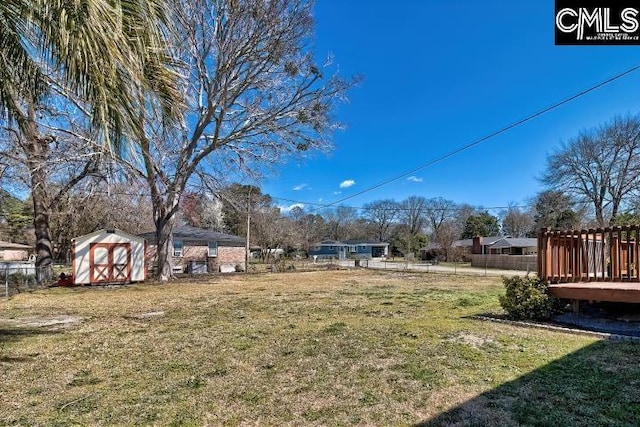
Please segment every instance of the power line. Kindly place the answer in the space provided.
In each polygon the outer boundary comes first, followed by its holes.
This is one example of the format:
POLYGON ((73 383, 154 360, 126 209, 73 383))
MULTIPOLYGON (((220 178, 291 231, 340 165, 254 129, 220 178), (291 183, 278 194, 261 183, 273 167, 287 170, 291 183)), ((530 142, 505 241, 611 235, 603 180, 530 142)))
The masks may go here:
POLYGON ((600 88, 640 69, 640 64, 639 64, 599 83, 560 101, 557 102, 548 107, 510 124, 490 134, 480 138, 435 159, 429 161, 397 176, 390 178, 356 193, 340 199, 325 206, 333 206, 396 181, 412 174, 463 152, 499 135, 530 121, 544 114, 600 88))

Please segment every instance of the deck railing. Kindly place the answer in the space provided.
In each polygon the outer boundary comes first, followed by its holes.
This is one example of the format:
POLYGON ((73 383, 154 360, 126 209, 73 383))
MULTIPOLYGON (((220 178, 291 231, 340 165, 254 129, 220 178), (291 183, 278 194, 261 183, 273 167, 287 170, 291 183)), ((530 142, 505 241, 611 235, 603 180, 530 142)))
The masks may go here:
POLYGON ((619 226, 582 230, 552 231, 542 229, 538 238, 538 272, 540 277, 546 279, 551 283, 585 282, 594 281, 614 282, 631 281, 640 282, 640 276, 638 275, 640 226, 619 226))

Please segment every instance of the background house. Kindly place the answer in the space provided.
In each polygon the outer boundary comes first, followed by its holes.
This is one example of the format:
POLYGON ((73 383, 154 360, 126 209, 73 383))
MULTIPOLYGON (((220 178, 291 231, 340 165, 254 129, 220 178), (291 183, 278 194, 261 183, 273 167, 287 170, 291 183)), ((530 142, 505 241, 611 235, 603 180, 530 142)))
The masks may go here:
POLYGON ((347 240, 343 241, 325 240, 315 245, 315 247, 309 251, 310 258, 317 259, 323 259, 333 258, 342 260, 347 258, 356 259, 365 259, 380 258, 388 256, 389 243, 370 240, 347 240))
MULTIPOLYGON (((175 272, 182 272, 195 274, 202 273, 227 272, 246 269, 245 260, 246 251, 244 238, 229 234, 188 226, 181 226, 174 229, 172 235, 173 246, 171 255, 175 272)), ((149 242, 147 253, 147 260, 150 266, 155 266, 157 243, 155 232, 149 232, 140 234, 149 242)))
POLYGON ((493 243, 489 248, 491 254, 512 255, 533 255, 537 254, 537 238, 515 238, 505 237, 493 243))
POLYGON ((34 248, 30 246, 15 243, 0 241, 0 260, 7 261, 24 261, 28 259, 30 252, 32 252, 34 248))

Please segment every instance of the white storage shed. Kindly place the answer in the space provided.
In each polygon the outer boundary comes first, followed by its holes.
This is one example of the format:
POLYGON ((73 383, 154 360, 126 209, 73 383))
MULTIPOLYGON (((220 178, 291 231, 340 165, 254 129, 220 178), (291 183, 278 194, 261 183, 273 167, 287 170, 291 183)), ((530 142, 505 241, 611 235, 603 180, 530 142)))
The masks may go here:
POLYGON ((101 284, 116 284, 143 281, 147 278, 147 272, 145 260, 146 242, 144 238, 115 229, 104 229, 78 237, 72 240, 72 282, 76 285, 101 284))

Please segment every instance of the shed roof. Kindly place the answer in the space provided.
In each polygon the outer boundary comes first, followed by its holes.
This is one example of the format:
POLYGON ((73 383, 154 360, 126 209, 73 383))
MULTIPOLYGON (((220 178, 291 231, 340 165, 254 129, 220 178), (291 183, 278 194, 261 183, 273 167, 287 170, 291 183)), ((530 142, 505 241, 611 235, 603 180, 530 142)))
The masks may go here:
MULTIPOLYGON (((225 233, 189 226, 182 226, 174 228, 172 235, 174 240, 193 240, 217 242, 224 246, 241 246, 245 244, 245 239, 241 237, 225 233)), ((157 243, 155 230, 150 232, 142 233, 139 235, 146 238, 150 244, 155 244, 157 243)))
POLYGON ((122 230, 113 228, 114 229, 100 229, 90 233, 73 238, 72 241, 78 242, 92 237, 97 236, 104 233, 113 234, 117 234, 128 238, 131 240, 141 241, 142 236, 137 236, 122 230))

